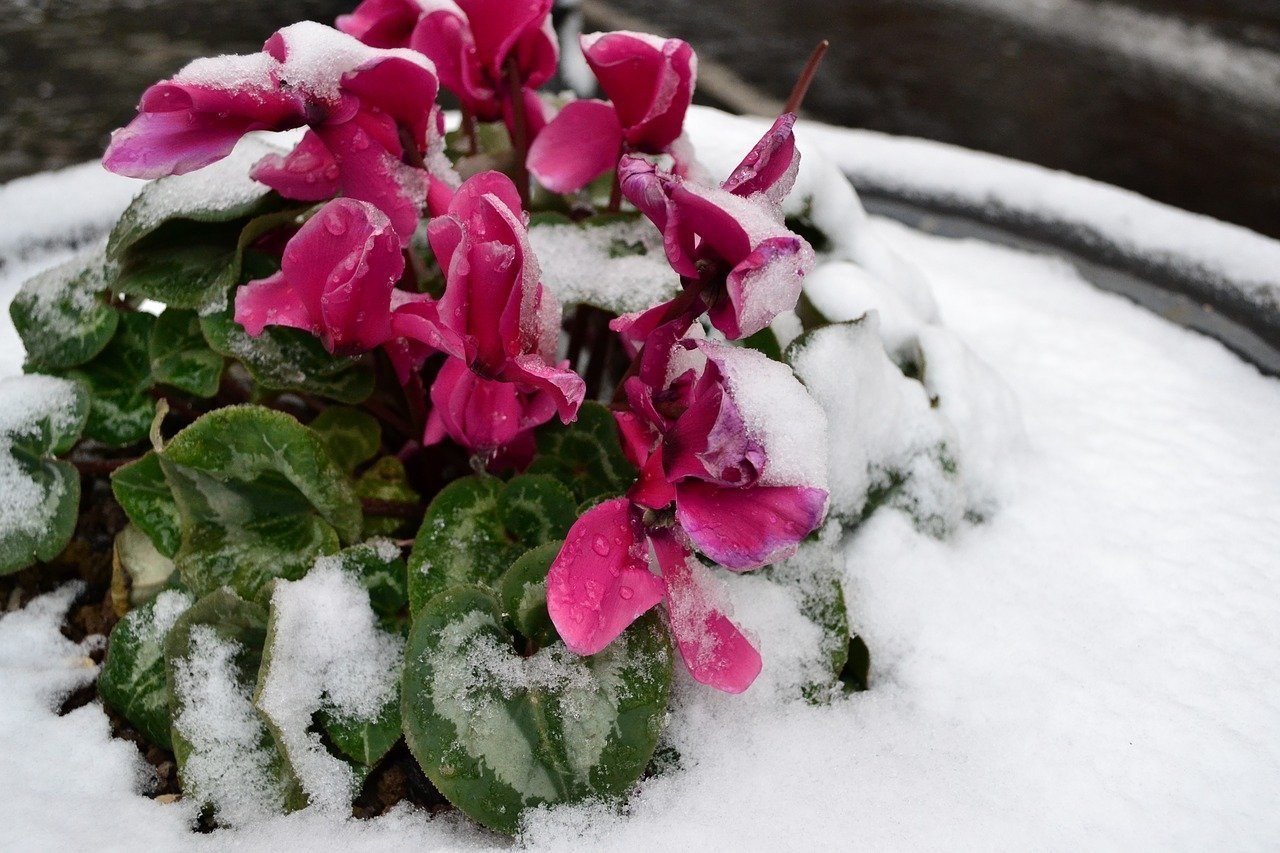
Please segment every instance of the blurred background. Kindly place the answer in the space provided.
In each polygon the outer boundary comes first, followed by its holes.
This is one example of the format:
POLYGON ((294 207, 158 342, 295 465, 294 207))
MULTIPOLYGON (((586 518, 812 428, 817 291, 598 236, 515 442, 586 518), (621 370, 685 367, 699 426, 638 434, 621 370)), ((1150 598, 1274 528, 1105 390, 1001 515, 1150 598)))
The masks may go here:
MULTIPOLYGON (((833 44, 805 105, 807 116, 834 123, 939 140, 1071 171, 1280 237, 1280 0, 765 0, 749 5, 735 0, 569 0, 589 29, 637 28, 690 41, 701 59, 700 100, 740 111, 769 113, 784 99, 815 42, 826 37, 833 44)), ((255 51, 276 28, 304 18, 327 22, 355 5, 350 0, 0 0, 0 181, 93 158, 101 152, 112 129, 129 121, 142 90, 199 55, 255 51)))

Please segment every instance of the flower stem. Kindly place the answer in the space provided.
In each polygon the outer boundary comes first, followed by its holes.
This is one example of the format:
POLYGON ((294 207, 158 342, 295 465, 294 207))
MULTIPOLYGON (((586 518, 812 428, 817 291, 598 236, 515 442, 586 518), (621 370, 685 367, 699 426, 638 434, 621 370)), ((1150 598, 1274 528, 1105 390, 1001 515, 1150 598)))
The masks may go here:
POLYGON ((821 62, 830 45, 829 40, 823 39, 815 48, 810 56, 787 101, 783 113, 794 113, 798 112, 821 62))
POLYGON ((506 63, 506 71, 508 83, 508 95, 511 99, 512 119, 511 135, 515 156, 515 182, 522 206, 527 212, 529 205, 529 177, 526 164, 529 144, 522 83, 515 57, 510 55, 506 63))
POLYGON ((468 142, 468 156, 475 156, 478 152, 478 142, 475 116, 472 112, 466 109, 462 109, 461 113, 462 117, 462 130, 468 142))

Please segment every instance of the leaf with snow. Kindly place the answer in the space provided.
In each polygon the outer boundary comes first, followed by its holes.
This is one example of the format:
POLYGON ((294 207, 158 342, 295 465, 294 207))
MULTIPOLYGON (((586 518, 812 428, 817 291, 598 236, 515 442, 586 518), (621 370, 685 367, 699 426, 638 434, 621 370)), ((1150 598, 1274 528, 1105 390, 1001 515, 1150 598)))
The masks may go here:
POLYGON ((217 394, 225 364, 225 357, 211 350, 201 331, 198 315, 193 311, 169 308, 160 315, 152 330, 149 342, 150 369, 155 384, 168 385, 198 397, 207 398, 217 394))
POLYGON ((166 557, 174 558, 181 543, 181 521, 174 498, 156 453, 148 452, 137 460, 121 467, 111 474, 112 492, 132 523, 145 533, 159 552, 166 557))
POLYGON ((52 458, 70 449, 78 441, 89 415, 89 396, 79 384, 49 376, 29 375, 0 380, 0 490, 5 497, 0 503, 0 575, 18 571, 39 560, 49 560, 57 556, 69 542, 75 530, 80 496, 80 476, 72 464, 52 458))
POLYGON ((192 605, 192 599, 183 592, 166 591, 144 605, 130 611, 117 623, 110 636, 107 655, 99 675, 98 689, 104 703, 118 711, 153 744, 172 750, 171 719, 166 682, 164 652, 166 637, 177 619, 192 605))
POLYGON ((493 588, 521 552, 551 539, 563 538, 577 516, 573 495, 554 478, 526 473, 505 484, 494 477, 467 477, 450 484, 439 493, 428 508, 409 560, 409 591, 412 610, 416 612, 434 596, 453 585, 478 584, 493 588))
POLYGON ((529 473, 550 474, 572 490, 580 503, 604 497, 612 497, 622 493, 636 480, 637 472, 623 453, 613 416, 604 405, 589 400, 581 406, 576 421, 568 425, 553 423, 537 432, 538 456, 529 468, 529 473))
POLYGON ((90 361, 66 371, 64 375, 81 383, 90 390, 91 404, 89 417, 85 430, 86 436, 109 446, 122 447, 138 442, 146 437, 154 416, 155 402, 150 393, 153 383, 149 345, 151 334, 157 318, 141 311, 121 315, 115 335, 103 350, 90 361))
POLYGON ((29 279, 14 297, 9 309, 10 316, 26 351, 26 369, 33 372, 63 370, 86 362, 103 350, 116 332, 120 314, 104 298, 116 273, 99 247, 29 279))
POLYGON ((491 594, 477 587, 456 587, 434 598, 415 619, 408 644, 402 691, 404 730, 410 751, 434 784, 453 804, 481 824, 501 832, 516 833, 523 813, 541 805, 621 800, 641 776, 654 751, 667 708, 672 672, 672 650, 665 630, 654 613, 641 617, 602 653, 584 659, 555 644, 525 659, 513 647, 513 637, 503 625, 501 605, 491 594))
POLYGON ((178 434, 157 455, 178 510, 182 540, 174 558, 184 587, 199 595, 227 585, 246 597, 253 597, 263 585, 274 577, 296 578, 308 571, 317 556, 337 551, 341 543, 355 541, 363 525, 360 504, 350 480, 332 459, 320 438, 289 415, 257 406, 234 406, 208 413, 178 434))
POLYGON ((326 351, 317 337, 301 330, 277 326, 267 326, 259 337, 252 337, 233 318, 230 309, 200 317, 201 329, 210 347, 216 352, 243 364, 256 383, 268 390, 305 392, 349 404, 360 403, 372 393, 375 382, 373 367, 368 358, 333 356, 326 351))
POLYGON ((185 797, 214 809, 219 823, 234 826, 257 822, 281 812, 306 806, 305 797, 278 751, 252 700, 266 640, 268 615, 265 609, 242 599, 226 588, 205 595, 175 621, 164 643, 173 748, 185 797))
POLYGON ((370 767, 377 763, 399 737, 398 679, 403 651, 403 638, 379 629, 367 590, 338 556, 318 559, 313 569, 300 581, 277 581, 272 594, 269 623, 254 702, 263 715, 280 750, 313 807, 346 815, 370 767), (331 741, 358 766, 330 753, 313 723, 318 714, 331 741))

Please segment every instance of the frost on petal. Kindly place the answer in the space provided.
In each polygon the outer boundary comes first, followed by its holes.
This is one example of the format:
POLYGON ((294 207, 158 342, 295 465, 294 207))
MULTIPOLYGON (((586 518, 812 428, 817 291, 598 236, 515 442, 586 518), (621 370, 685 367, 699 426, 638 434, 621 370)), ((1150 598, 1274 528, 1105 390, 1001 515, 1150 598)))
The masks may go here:
POLYGON ((803 278, 815 263, 814 253, 806 242, 795 236, 769 237, 759 243, 748 256, 738 263, 727 276, 724 293, 709 309, 709 319, 729 340, 738 340, 763 330, 781 313, 794 308, 800 295, 803 278))
POLYGON ((564 545, 549 570, 547 582, 547 605, 549 614, 566 646, 577 654, 590 655, 600 652, 637 618, 663 599, 664 584, 648 569, 648 548, 643 530, 626 498, 617 498, 598 505, 581 516, 571 529, 564 545))
POLYGON ((755 486, 748 488, 726 488, 696 480, 686 480, 676 485, 676 519, 700 551, 720 565, 738 571, 754 569, 790 556, 802 540, 818 526, 825 515, 827 496, 826 490, 796 486, 755 486))
POLYGON ((715 604, 707 571, 669 530, 653 534, 652 543, 665 584, 670 625, 683 660, 690 673, 697 681, 729 693, 741 693, 751 685, 762 669, 762 659, 752 644, 715 604))
POLYGON ((582 100, 568 103, 536 138, 529 151, 528 160, 529 171, 547 188, 558 193, 574 192, 617 166, 622 139, 622 129, 613 107, 601 101, 582 100))

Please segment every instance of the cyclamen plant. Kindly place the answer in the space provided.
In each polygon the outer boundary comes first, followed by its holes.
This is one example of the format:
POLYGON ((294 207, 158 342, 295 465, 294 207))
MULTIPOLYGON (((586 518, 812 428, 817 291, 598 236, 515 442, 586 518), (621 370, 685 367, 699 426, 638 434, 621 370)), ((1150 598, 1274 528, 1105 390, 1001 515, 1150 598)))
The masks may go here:
MULTIPOLYGON (((37 435, 9 436, 59 509, 45 537, 4 543, 4 572, 53 558, 70 538, 79 484, 61 454, 90 478, 105 471, 129 525, 114 533, 119 612, 99 686, 104 700, 177 760, 185 791, 229 825, 283 808, 346 806, 400 737, 443 796, 486 826, 514 833, 523 812, 543 804, 624 797, 650 765, 667 712, 675 648, 693 680, 733 694, 748 689, 762 669, 761 651, 721 598, 717 567, 745 573, 783 562, 823 525, 828 510, 825 416, 783 360, 769 326, 795 307, 816 253, 781 214, 798 169, 793 110, 783 113, 723 183, 708 183, 682 130, 696 80, 696 58, 686 42, 621 31, 583 36, 582 48, 608 99, 559 102, 536 92, 553 74, 558 54, 546 0, 367 0, 332 28, 305 22, 276 32, 258 54, 201 59, 144 92, 136 119, 114 135, 103 161, 113 172, 151 179, 104 247, 28 284, 12 308, 33 371, 62 396, 37 435), (562 307, 532 248, 530 223, 586 230, 621 219, 651 223, 668 261, 671 298, 625 314, 584 303, 562 307), (231 737, 216 716, 245 708, 259 728, 231 737), (257 131, 302 131, 284 152, 244 137, 257 131), (461 105, 460 130, 449 133, 436 95, 444 87, 461 105), (224 696, 211 715, 199 695, 224 696)), ((847 659, 847 626, 836 586, 836 646, 832 683, 847 659)))

